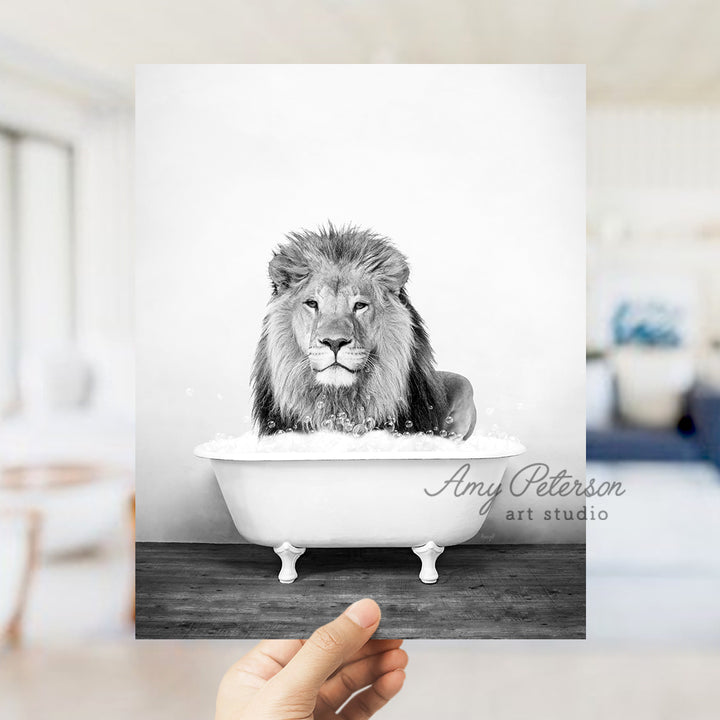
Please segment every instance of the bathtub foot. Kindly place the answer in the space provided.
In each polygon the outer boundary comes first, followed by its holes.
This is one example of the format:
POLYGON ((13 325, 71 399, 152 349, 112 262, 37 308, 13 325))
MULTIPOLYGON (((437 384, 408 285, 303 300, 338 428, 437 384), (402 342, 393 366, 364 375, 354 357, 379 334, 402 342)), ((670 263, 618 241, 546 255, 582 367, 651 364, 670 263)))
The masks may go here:
POLYGON ((297 577, 297 573, 295 568, 295 564, 298 558, 305 552, 305 548, 298 548, 286 541, 279 546, 274 548, 275 553, 281 558, 282 566, 278 578, 281 583, 286 584, 292 583, 297 577))
POLYGON ((412 547, 413 552, 420 558, 422 563, 419 577, 422 582, 428 584, 432 584, 436 582, 438 578, 438 574, 435 567, 435 563, 438 556, 443 553, 444 549, 432 541, 430 541, 421 546, 412 547))

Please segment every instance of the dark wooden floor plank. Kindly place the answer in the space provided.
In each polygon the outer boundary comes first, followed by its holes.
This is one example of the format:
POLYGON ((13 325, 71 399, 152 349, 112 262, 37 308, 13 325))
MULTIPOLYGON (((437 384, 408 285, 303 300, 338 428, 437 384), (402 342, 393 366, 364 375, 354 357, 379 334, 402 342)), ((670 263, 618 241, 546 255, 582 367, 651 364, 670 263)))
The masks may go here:
POLYGON ((138 543, 136 555, 137 602, 136 634, 138 638, 235 638, 306 637, 313 629, 337 615, 351 602, 363 596, 375 597, 384 611, 378 637, 428 638, 585 638, 585 545, 464 545, 448 548, 438 560, 439 582, 426 586, 417 579, 420 562, 409 549, 382 548, 309 550, 297 561, 298 578, 291 586, 278 583, 279 560, 271 549, 257 546, 174 543, 138 543))

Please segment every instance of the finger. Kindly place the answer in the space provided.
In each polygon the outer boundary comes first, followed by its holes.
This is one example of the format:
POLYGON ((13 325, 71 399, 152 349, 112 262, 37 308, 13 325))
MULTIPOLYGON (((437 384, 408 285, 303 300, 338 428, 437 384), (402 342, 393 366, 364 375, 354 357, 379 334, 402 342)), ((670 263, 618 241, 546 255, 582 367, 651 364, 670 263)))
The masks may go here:
POLYGON ((373 600, 366 598, 351 605, 336 619, 317 629, 299 651, 273 680, 273 691, 281 695, 288 696, 298 692, 306 693, 310 692, 317 693, 325 680, 360 649, 370 638, 380 622, 380 608, 373 600))
POLYGON ((273 677, 294 655, 302 647, 299 640, 277 640, 275 641, 263 641, 230 667, 222 678, 218 691, 216 718, 222 720, 228 716, 227 708, 244 707, 249 699, 273 677))
POLYGON ((226 675, 229 681, 241 682, 254 687, 260 687, 282 670, 297 652, 301 649, 302 645, 299 640, 263 640, 248 653, 230 667, 226 675))
POLYGON ((401 647, 403 640, 397 639, 371 639, 361 647, 361 649, 347 660, 345 664, 349 664, 370 656, 378 654, 401 647))
POLYGON ((257 652, 273 660, 282 667, 286 666, 302 647, 302 642, 299 640, 285 640, 278 639, 274 640, 261 640, 252 652, 257 652))
POLYGON ((338 715, 344 720, 366 720, 374 715, 401 690, 405 679, 405 674, 403 670, 397 669, 380 677, 372 686, 364 690, 351 699, 338 715))
POLYGON ((398 669, 404 669, 407 665, 408 657, 404 650, 394 649, 381 654, 371 656, 342 667, 339 671, 322 686, 318 698, 333 711, 337 711, 354 693, 372 684, 384 675, 398 669))

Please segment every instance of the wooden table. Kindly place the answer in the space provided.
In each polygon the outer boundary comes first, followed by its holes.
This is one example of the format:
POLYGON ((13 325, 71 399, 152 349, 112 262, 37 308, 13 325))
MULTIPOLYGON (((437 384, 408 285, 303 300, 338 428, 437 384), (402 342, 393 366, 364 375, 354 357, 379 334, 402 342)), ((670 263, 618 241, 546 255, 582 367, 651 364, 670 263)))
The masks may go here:
POLYGON ((464 545, 446 548, 437 565, 440 577, 436 585, 425 585, 418 580, 419 563, 410 549, 309 549, 298 563, 299 578, 290 586, 277 582, 278 560, 271 548, 240 544, 138 543, 136 549, 137 616, 135 636, 139 638, 263 638, 306 637, 319 625, 331 619, 353 601, 365 596, 376 598, 384 614, 377 636, 404 638, 585 638, 585 545, 464 545))

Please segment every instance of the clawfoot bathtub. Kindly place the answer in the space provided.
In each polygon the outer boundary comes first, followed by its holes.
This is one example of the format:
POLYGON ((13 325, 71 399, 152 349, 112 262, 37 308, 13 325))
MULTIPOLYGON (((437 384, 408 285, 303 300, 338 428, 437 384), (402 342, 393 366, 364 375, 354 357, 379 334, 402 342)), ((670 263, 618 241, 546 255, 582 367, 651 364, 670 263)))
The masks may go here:
POLYGON ((439 579, 435 564, 445 547, 469 540, 480 530, 499 486, 509 458, 525 451, 519 443, 507 444, 491 454, 459 445, 450 453, 420 452, 402 455, 385 452, 366 456, 357 454, 329 457, 311 453, 223 452, 209 443, 196 448, 195 455, 210 460, 225 501, 238 531, 249 542, 274 548, 282 562, 278 580, 290 584, 297 578, 296 562, 307 548, 380 547, 410 547, 421 560, 420 581, 434 584, 439 579))

